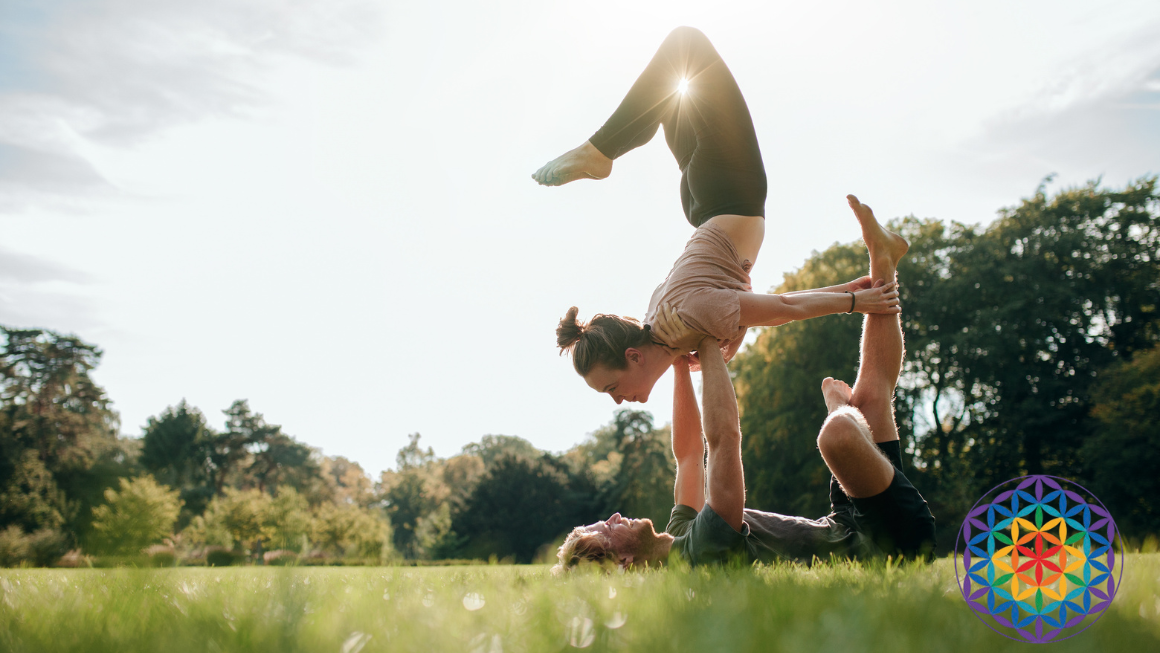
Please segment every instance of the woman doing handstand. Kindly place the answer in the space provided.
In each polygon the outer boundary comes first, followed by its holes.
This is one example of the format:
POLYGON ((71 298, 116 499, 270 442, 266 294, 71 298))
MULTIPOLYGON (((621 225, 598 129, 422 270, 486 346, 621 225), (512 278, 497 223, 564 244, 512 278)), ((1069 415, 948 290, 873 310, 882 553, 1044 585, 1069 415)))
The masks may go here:
MULTIPOLYGON (((558 344, 563 351, 571 350, 575 368, 591 387, 621 401, 647 401, 651 389, 680 353, 660 342, 648 326, 667 305, 693 330, 719 339, 728 360, 740 345, 748 326, 777 326, 787 322, 843 312, 898 313, 898 293, 893 279, 873 281, 867 276, 843 285, 778 295, 752 293, 749 275, 764 238, 764 207, 768 185, 752 119, 736 81, 709 40, 698 30, 684 26, 671 32, 608 121, 584 144, 551 161, 531 176, 540 184, 554 186, 585 178, 602 179, 610 175, 614 159, 650 141, 660 126, 682 173, 680 192, 685 216, 696 230, 665 280, 652 295, 643 326, 635 320, 612 315, 595 315, 586 325, 577 321, 577 308, 571 308, 557 329, 558 344)), ((908 246, 903 239, 878 227, 871 214, 870 218, 885 244, 901 256, 908 246)), ((850 195, 850 203, 866 230, 868 209, 850 195)))

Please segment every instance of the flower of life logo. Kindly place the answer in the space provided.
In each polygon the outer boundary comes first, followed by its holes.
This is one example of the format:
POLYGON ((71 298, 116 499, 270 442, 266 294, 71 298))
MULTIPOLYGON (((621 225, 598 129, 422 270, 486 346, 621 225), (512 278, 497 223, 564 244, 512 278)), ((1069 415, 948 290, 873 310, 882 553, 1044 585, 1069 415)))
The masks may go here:
POLYGON ((992 489, 976 503, 961 526, 955 549, 956 574, 963 596, 978 618, 995 631, 1014 640, 1038 643, 1067 639, 1087 629, 1102 615, 1114 597, 1123 569, 1123 542, 1106 507, 1086 489, 1066 479, 1043 475, 1035 475, 1010 480, 992 489))

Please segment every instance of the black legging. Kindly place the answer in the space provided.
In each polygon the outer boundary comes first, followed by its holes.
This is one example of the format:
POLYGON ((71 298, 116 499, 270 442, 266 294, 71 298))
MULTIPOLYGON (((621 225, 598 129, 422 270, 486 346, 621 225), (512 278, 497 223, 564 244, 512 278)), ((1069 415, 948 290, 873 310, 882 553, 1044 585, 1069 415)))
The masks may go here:
POLYGON ((589 141, 604 155, 614 159, 652 139, 660 125, 664 124, 666 140, 682 171, 681 198, 686 217, 695 228, 718 214, 764 215, 767 181, 755 132, 747 106, 734 78, 706 36, 695 28, 679 27, 669 35, 616 110, 589 141), (689 80, 686 93, 678 92, 678 81, 689 80))

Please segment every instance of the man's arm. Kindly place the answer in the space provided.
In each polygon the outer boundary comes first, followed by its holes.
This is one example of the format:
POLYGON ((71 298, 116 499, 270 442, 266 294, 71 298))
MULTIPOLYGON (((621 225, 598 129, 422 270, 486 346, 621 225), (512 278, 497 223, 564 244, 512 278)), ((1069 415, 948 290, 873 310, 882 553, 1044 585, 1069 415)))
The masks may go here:
POLYGON ((704 443, 701 426, 701 420, 692 383, 688 360, 683 356, 674 361, 674 393, 672 435, 673 452, 677 467, 674 491, 674 504, 688 506, 699 512, 704 504, 704 443))
POLYGON ((699 349, 703 379, 703 397, 704 431, 709 446, 708 469, 709 505, 735 530, 741 531, 744 512, 745 496, 741 450, 741 437, 736 397, 726 365, 715 339, 710 337, 703 340, 699 349))
POLYGON ((820 288, 786 292, 780 294, 790 296, 812 292, 854 292, 873 287, 873 282, 870 276, 867 275, 846 283, 820 288))

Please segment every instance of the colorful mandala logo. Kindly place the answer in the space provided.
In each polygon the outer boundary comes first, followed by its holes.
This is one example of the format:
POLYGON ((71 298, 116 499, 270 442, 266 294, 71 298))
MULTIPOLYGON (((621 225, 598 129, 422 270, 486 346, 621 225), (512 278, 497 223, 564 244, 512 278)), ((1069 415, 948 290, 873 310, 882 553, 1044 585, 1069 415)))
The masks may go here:
POLYGON ((1010 480, 992 489, 976 503, 961 526, 955 549, 956 574, 963 596, 972 610, 988 627, 1013 640, 1041 643, 1066 639, 1086 630, 1103 614, 1113 599, 1123 573, 1123 544, 1110 513, 1094 495, 1069 480, 1041 474, 1010 480))

